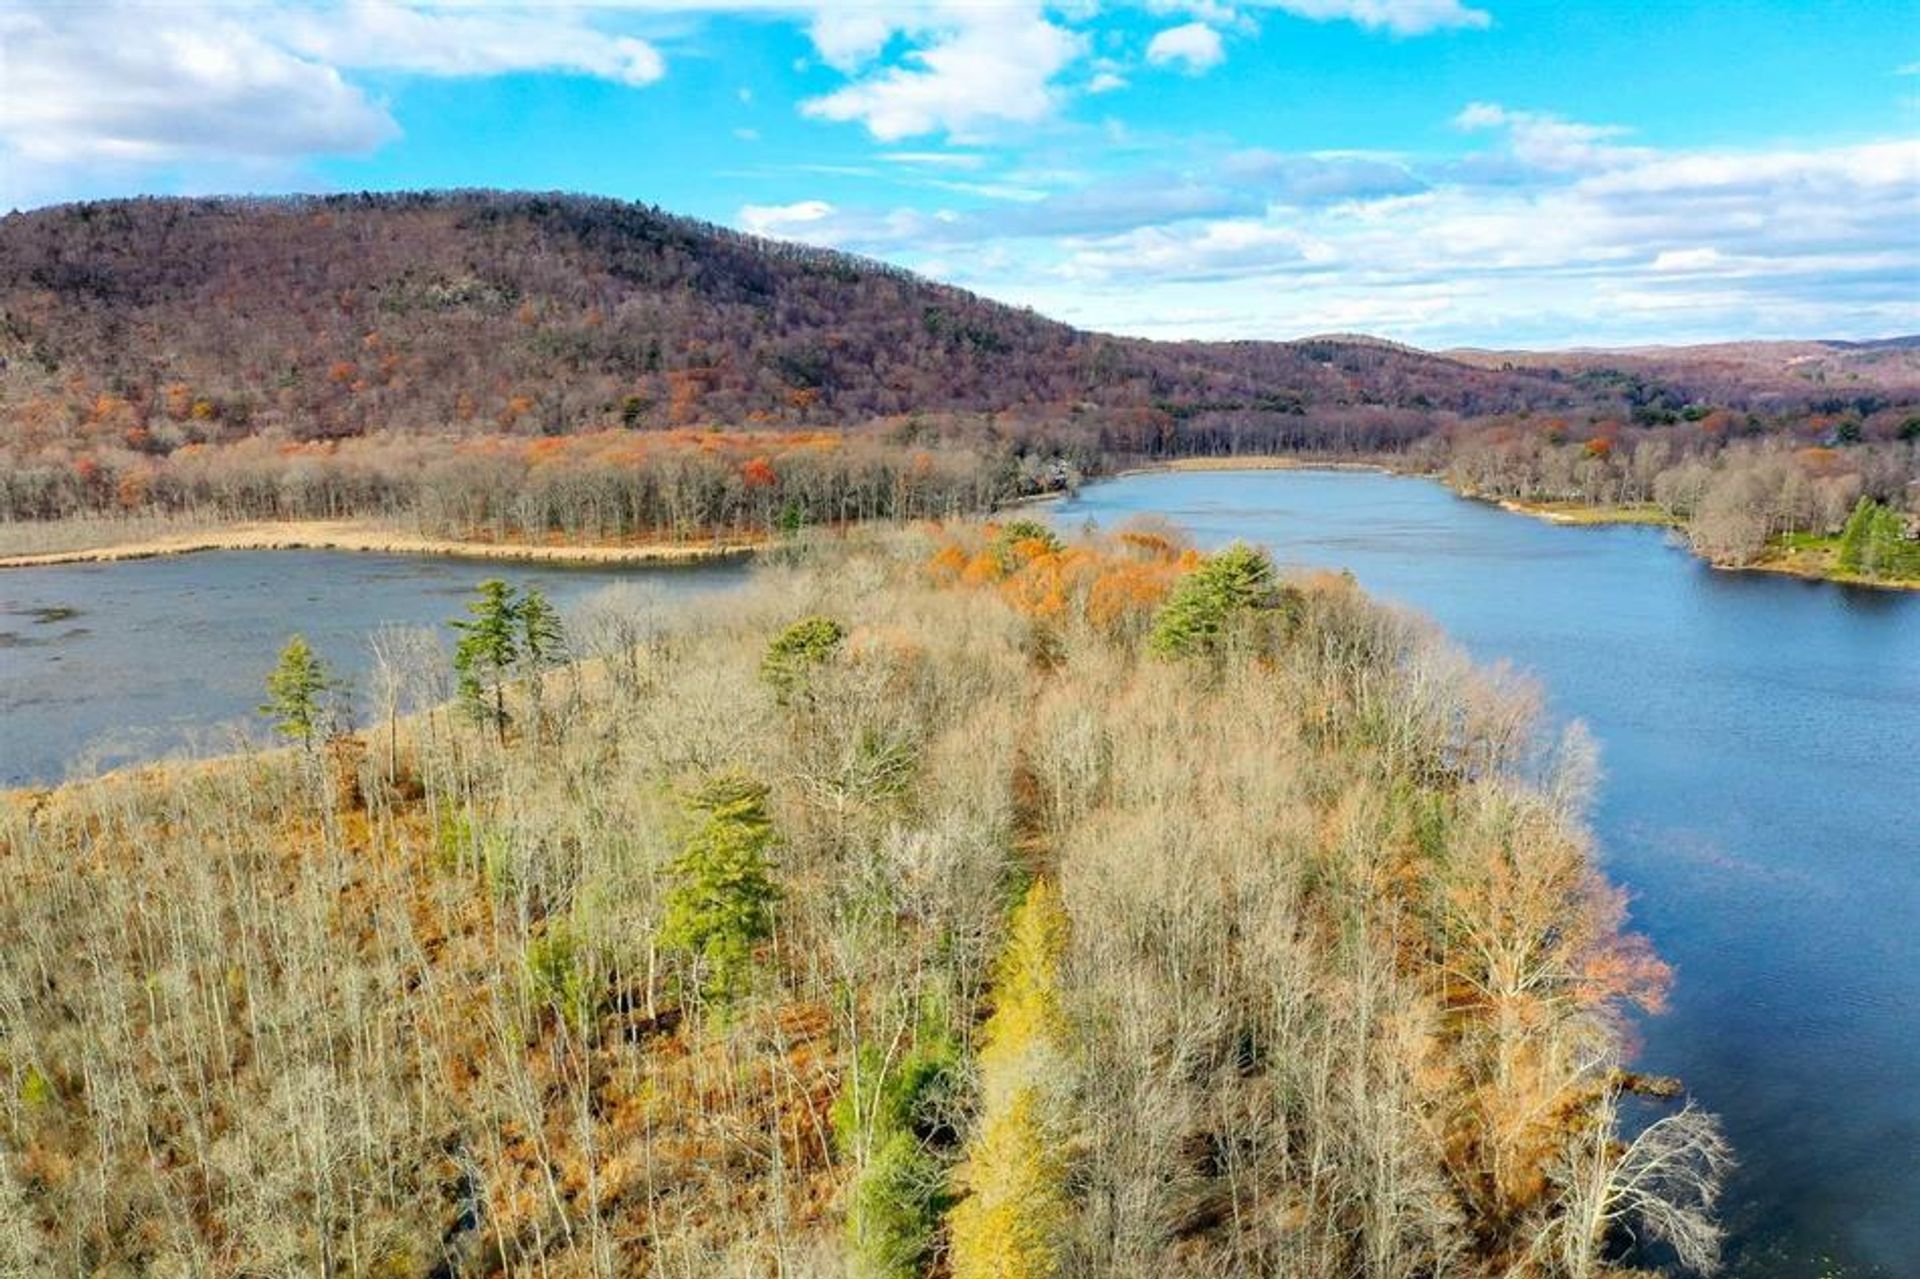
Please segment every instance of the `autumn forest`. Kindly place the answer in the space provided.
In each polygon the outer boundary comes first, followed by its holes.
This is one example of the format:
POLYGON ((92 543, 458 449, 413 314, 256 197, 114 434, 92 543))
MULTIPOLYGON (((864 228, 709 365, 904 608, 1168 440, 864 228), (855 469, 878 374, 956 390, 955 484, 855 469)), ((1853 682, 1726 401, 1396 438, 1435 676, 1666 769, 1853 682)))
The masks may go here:
MULTIPOLYGON (((1440 475, 1469 494, 1617 510, 1682 526, 1704 556, 1733 565, 1800 551, 1831 558, 1846 519, 1863 502, 1889 513, 1912 543, 1920 426, 1920 352, 1905 344, 1780 344, 1550 359, 1465 351, 1442 356, 1348 335, 1294 342, 1158 343, 1089 334, 861 259, 766 241, 629 204, 579 197, 466 193, 236 201, 141 200, 59 207, 0 219, 0 523, 24 546, 27 523, 134 515, 208 521, 374 517, 445 535, 605 540, 738 534, 875 517, 918 518, 973 512, 1146 460, 1268 454, 1375 462, 1440 475)), ((1893 546, 1881 575, 1906 573, 1905 548, 1893 546)))

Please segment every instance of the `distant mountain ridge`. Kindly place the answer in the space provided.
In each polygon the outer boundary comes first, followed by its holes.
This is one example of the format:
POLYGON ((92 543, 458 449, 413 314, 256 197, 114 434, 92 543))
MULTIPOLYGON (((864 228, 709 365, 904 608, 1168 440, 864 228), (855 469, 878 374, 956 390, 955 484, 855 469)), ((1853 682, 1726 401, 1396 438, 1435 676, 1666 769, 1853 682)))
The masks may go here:
MULTIPOLYGON (((1824 390, 1749 359, 1425 351, 1344 334, 1285 342, 1157 342, 1090 333, 862 258, 759 238, 634 204, 587 196, 453 192, 246 199, 141 199, 54 207, 0 218, 0 440, 16 449, 44 440, 159 451, 262 434, 304 441, 395 432, 554 434, 695 425, 837 428, 916 414, 1085 423, 1134 436, 1224 429, 1252 420, 1372 433, 1426 430, 1434 416, 1468 417, 1527 410, 1624 409, 1651 392, 1678 403, 1698 384, 1728 400, 1824 390), (1679 384, 1655 389, 1584 376, 1609 360, 1679 384)), ((1912 347, 1879 345, 1823 356, 1850 385, 1877 359, 1904 385, 1912 347)))
POLYGON ((1814 406, 1849 388, 1902 400, 1920 399, 1920 334, 1875 339, 1761 340, 1666 346, 1648 345, 1617 348, 1581 348, 1544 352, 1465 348, 1450 350, 1443 354, 1478 367, 1520 370, 1549 370, 1575 376, 1600 370, 1628 372, 1664 381, 1696 399, 1762 405, 1781 402, 1814 406))

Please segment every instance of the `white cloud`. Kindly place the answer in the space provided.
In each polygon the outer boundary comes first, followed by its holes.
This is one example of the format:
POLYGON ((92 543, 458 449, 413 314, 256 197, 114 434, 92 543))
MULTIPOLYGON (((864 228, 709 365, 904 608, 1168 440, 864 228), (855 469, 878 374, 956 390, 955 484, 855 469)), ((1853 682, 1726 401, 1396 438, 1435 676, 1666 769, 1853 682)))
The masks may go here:
POLYGON ((0 42, 7 85, 0 97, 1 194, 140 185, 137 170, 176 166, 172 184, 181 185, 188 166, 203 178, 265 163, 291 175, 312 157, 365 153, 400 133, 386 103, 355 78, 362 71, 439 78, 534 72, 587 76, 626 86, 647 86, 667 74, 667 59, 654 39, 720 14, 804 24, 819 60, 851 81, 801 104, 809 117, 860 124, 883 141, 937 134, 976 139, 1047 121, 1074 95, 1098 95, 1126 87, 1126 66, 1106 57, 1083 62, 1099 35, 1119 38, 1100 18, 1127 3, 1195 19, 1160 33, 1149 46, 1152 61, 1198 72, 1222 60, 1221 29, 1255 30, 1245 14, 1264 8, 1406 34, 1452 26, 1484 25, 1487 15, 1456 0, 999 0, 591 0, 552 4, 528 0, 0 0, 0 42))
POLYGON ((1191 22, 1159 31, 1148 44, 1145 54, 1149 63, 1160 66, 1177 64, 1190 74, 1198 74, 1218 65, 1225 57, 1221 35, 1203 22, 1191 22))
POLYGON ((986 157, 979 152, 949 151, 895 151, 882 153, 878 158, 898 164, 939 169, 978 170, 986 163, 986 157))
POLYGON ((978 8, 957 6, 924 45, 908 53, 900 64, 890 66, 837 91, 802 103, 803 113, 820 119, 862 123, 873 136, 885 142, 939 132, 962 138, 979 137, 997 125, 1037 123, 1053 113, 1060 99, 1053 80, 1080 56, 1085 41, 1078 34, 1050 21, 1036 2, 978 8))
POLYGON ((397 132, 387 113, 327 63, 290 51, 219 9, 194 5, 133 9, 111 4, 58 10, 50 6, 20 6, 0 16, 0 42, 5 48, 6 91, 0 95, 0 144, 23 162, 70 165, 93 159, 123 163, 160 163, 197 158, 243 160, 327 152, 365 152, 397 132))
POLYGON ((1389 155, 1230 153, 1210 169, 1146 174, 995 211, 934 215, 838 208, 800 228, 807 241, 886 254, 909 264, 921 252, 940 257, 964 286, 1089 327, 1162 337, 1247 338, 1362 329, 1427 345, 1628 343, 1792 334, 1851 336, 1920 329, 1920 141, 1911 139, 1818 149, 1676 150, 1608 145, 1615 132, 1483 105, 1463 114, 1464 125, 1502 129, 1501 151, 1528 151, 1534 162, 1486 177, 1470 165, 1389 155))
POLYGON ((187 166, 204 176, 257 172, 284 177, 312 156, 366 153, 400 134, 386 106, 349 78, 354 71, 387 71, 439 77, 485 76, 517 71, 550 71, 591 76, 630 86, 652 83, 666 70, 662 55, 645 39, 597 30, 582 9, 549 10, 533 4, 434 4, 379 0, 281 6, 205 0, 158 4, 121 0, 72 5, 55 0, 18 0, 0 13, 5 85, 0 95, 0 199, 31 200, 92 188, 104 175, 141 187, 140 174, 162 166, 187 166))
POLYGON ((1476 29, 1490 27, 1492 19, 1488 12, 1461 4, 1458 0, 1244 0, 1249 5, 1275 8, 1298 17, 1319 21, 1346 20, 1368 29, 1384 30, 1396 35, 1411 36, 1446 29, 1476 29))
POLYGON ((1658 253, 1652 264, 1652 270, 1662 272, 1698 271, 1712 268, 1721 264, 1723 259, 1718 250, 1711 247, 1665 250, 1658 253))
POLYGON ((405 71, 434 76, 484 76, 519 71, 556 71, 586 75, 634 86, 649 84, 665 74, 665 61, 653 45, 635 37, 605 33, 582 23, 568 12, 527 5, 495 5, 482 8, 407 3, 402 0, 351 0, 336 7, 292 12, 280 24, 266 18, 263 27, 284 26, 286 43, 298 52, 342 67, 405 71))
POLYGON ((1512 155, 1524 164, 1551 171, 1587 171, 1624 163, 1645 155, 1644 151, 1617 146, 1610 142, 1628 131, 1618 126, 1598 125, 1566 121, 1548 114, 1511 110, 1494 103, 1478 102, 1470 104, 1454 117, 1454 126, 1466 130, 1505 130, 1512 155))
POLYGON ((895 18, 874 8, 840 7, 822 7, 814 16, 810 30, 811 39, 822 60, 831 67, 846 72, 858 70, 881 52, 892 37, 898 24, 895 18))
POLYGON ((816 226, 833 217, 836 207, 824 200, 807 200, 784 205, 747 205, 742 207, 738 216, 739 224, 746 230, 754 234, 766 236, 790 236, 811 226, 816 226))

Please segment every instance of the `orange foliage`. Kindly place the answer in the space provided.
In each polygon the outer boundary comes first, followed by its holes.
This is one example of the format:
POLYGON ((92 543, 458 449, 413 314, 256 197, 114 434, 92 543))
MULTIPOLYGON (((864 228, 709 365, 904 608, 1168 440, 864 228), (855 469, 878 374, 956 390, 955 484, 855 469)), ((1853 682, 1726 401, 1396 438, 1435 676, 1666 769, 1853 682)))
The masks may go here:
POLYGON ((130 511, 138 509, 145 502, 148 486, 148 478, 143 472, 130 471, 121 475, 116 486, 116 501, 122 509, 130 511))
POLYGON ((778 481, 777 473, 768 458, 763 455, 753 457, 741 465, 740 470, 742 481, 748 488, 766 488, 775 486, 778 481))
POLYGON ((1811 476, 1826 476, 1836 473, 1844 469, 1841 453, 1837 449, 1815 446, 1799 450, 1796 455, 1804 468, 1811 476))
POLYGON ((1144 617, 1158 608, 1183 570, 1175 560, 1144 563, 1117 563, 1106 566, 1093 583, 1088 593, 1086 612, 1089 621, 1104 629, 1112 629, 1131 617, 1144 617))
POLYGON ((1165 598, 1176 580, 1200 561, 1197 552, 1182 550, 1158 533, 1136 532, 1056 550, 1044 539, 1023 539, 1001 549, 994 546, 1000 528, 990 524, 984 531, 963 533, 944 542, 928 562, 928 572, 937 582, 972 588, 995 586, 1006 601, 1023 614, 1054 623, 1078 617, 1108 632, 1145 621, 1165 598))
POLYGON ((942 547, 930 560, 928 568, 935 581, 943 585, 950 585, 959 581, 969 565, 969 557, 958 545, 950 543, 942 547))

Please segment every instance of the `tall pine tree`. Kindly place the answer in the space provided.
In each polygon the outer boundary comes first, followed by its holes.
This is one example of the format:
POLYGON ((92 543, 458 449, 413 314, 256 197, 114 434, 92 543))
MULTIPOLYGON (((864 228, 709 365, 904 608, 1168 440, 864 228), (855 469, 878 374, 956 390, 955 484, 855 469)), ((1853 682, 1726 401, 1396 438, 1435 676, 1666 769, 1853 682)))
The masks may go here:
POLYGON ((266 687, 269 700, 259 708, 260 713, 272 718, 276 733, 311 750, 323 727, 327 711, 326 698, 339 685, 302 635, 295 634, 282 649, 276 668, 267 676, 266 687))
POLYGON ((480 722, 490 723, 503 741, 510 718, 506 704, 505 688, 522 650, 522 608, 511 586, 498 579, 490 579, 477 586, 478 598, 467 604, 471 618, 451 623, 462 633, 453 657, 459 701, 480 722))

